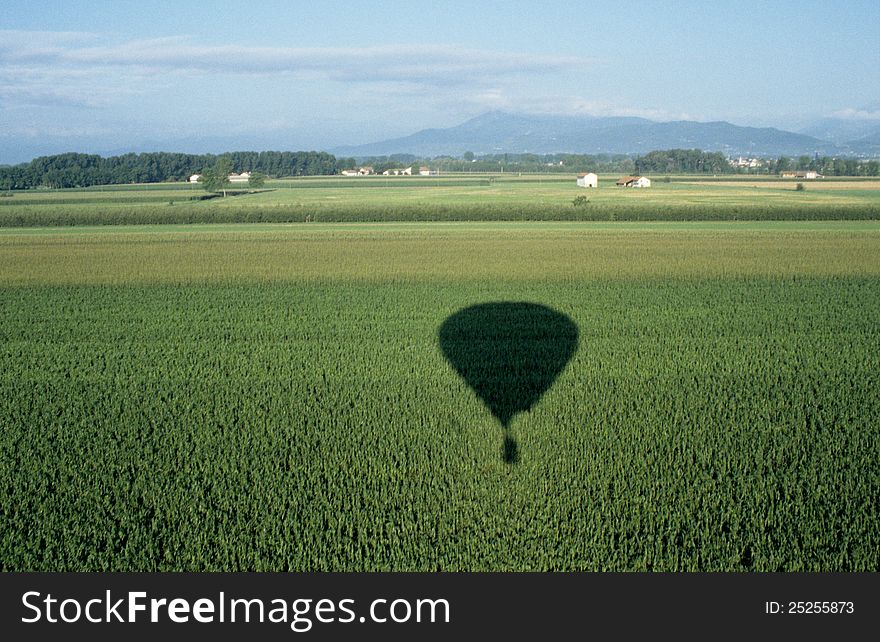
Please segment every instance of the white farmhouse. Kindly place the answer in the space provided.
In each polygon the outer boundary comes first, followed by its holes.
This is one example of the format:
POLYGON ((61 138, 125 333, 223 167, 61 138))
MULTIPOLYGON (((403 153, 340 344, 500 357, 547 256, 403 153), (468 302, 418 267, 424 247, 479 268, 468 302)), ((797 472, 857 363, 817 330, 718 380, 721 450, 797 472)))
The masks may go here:
POLYGON ((811 179, 823 178, 823 176, 814 170, 801 170, 797 171, 785 171, 781 172, 781 177, 784 178, 811 179))
POLYGON ((341 173, 344 176, 365 176, 375 174, 373 166, 364 166, 362 167, 342 170, 341 173))
POLYGON ((190 183, 197 183, 199 182, 201 178, 201 174, 193 174, 188 179, 190 183))
POLYGON ((651 186, 651 181, 647 177, 625 176, 618 180, 616 186, 639 188, 646 188, 651 186))
POLYGON ((588 188, 589 187, 594 188, 598 187, 598 176, 594 173, 585 173, 577 175, 577 186, 582 187, 588 188))
POLYGON ((412 175, 412 166, 407 168, 398 168, 388 169, 382 172, 382 175, 391 175, 395 176, 408 175, 412 175))
POLYGON ((398 176, 400 175, 402 170, 398 168, 395 168, 391 169, 387 169, 381 173, 383 174, 381 175, 388 176, 398 176))
POLYGON ((228 180, 232 183, 239 183, 248 182, 251 176, 250 172, 243 172, 240 174, 232 173, 228 175, 228 180))

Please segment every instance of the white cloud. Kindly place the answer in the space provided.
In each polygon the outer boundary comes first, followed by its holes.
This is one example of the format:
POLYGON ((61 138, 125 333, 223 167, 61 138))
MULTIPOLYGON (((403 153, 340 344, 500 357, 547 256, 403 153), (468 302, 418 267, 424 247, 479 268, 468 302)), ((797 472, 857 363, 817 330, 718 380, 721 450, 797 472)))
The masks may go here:
POLYGON ((669 112, 647 103, 633 108, 624 98, 599 100, 587 93, 590 83, 583 72, 602 72, 596 61, 581 57, 468 48, 447 44, 401 44, 367 47, 296 48, 204 43, 185 37, 128 40, 105 34, 70 32, 0 31, 0 134, 35 136, 90 136, 123 141, 176 135, 291 132, 335 143, 362 142, 404 134, 426 127, 448 127, 491 109, 520 113, 599 116, 637 116, 658 120, 687 119, 689 114, 669 112))
POLYGON ((150 83, 145 82, 142 74, 108 74, 91 69, 64 68, 32 64, 0 63, 0 107, 7 109, 19 107, 61 107, 90 109, 112 107, 124 99, 134 95, 142 95, 154 90, 158 85, 155 79, 150 83))
POLYGON ((30 31, 18 30, 0 30, 0 51, 25 51, 32 52, 40 50, 57 50, 65 47, 69 47, 79 44, 92 43, 100 39, 101 35, 91 32, 30 31))
POLYGON ((107 42, 109 38, 95 33, 6 31, 0 32, 0 106, 7 108, 17 105, 111 107, 137 95, 161 94, 186 85, 188 79, 237 76, 266 79, 283 76, 305 83, 338 82, 357 89, 359 102, 364 104, 413 99, 459 111, 463 104, 474 109, 498 109, 526 113, 598 116, 635 116, 658 120, 690 119, 690 114, 672 112, 650 106, 631 107, 619 102, 594 100, 575 95, 552 95, 538 88, 554 74, 568 74, 592 67, 596 62, 582 57, 475 49, 446 44, 399 44, 368 47, 308 48, 202 44, 184 36, 107 42))
POLYGON ((880 120, 880 109, 860 109, 846 108, 833 112, 832 116, 836 118, 851 120, 880 120))
POLYGON ((539 55, 470 49, 443 44, 329 48, 259 47, 253 46, 192 44, 189 38, 177 37, 129 41, 95 46, 94 34, 63 34, 5 31, 6 44, 0 48, 0 66, 23 64, 72 69, 112 70, 121 68, 134 69, 141 73, 166 73, 170 71, 187 71, 214 74, 317 74, 322 77, 342 81, 385 81, 416 82, 429 85, 462 84, 487 76, 529 74, 540 74, 574 68, 585 61, 571 56, 539 55))
POLYGON ((635 117, 658 121, 691 120, 698 120, 698 118, 686 112, 677 112, 659 108, 649 107, 633 107, 613 102, 589 100, 577 97, 561 97, 553 103, 545 103, 541 106, 537 106, 535 110, 543 113, 577 115, 596 117, 635 117))
POLYGON ((686 120, 700 120, 692 114, 649 107, 633 107, 617 102, 593 100, 574 95, 557 95, 541 94, 515 89, 511 91, 497 86, 471 93, 465 100, 481 109, 509 110, 529 114, 563 116, 614 117, 636 117, 659 121, 686 120))
POLYGON ((32 85, 28 86, 15 85, 0 81, 0 107, 29 106, 45 106, 76 107, 95 108, 103 106, 103 102, 94 94, 87 91, 74 89, 70 90, 58 87, 49 87, 32 85))
POLYGON ((26 121, 13 124, 0 120, 0 137, 12 139, 19 138, 80 138, 105 136, 119 132, 118 128, 107 125, 95 123, 86 124, 80 123, 66 123, 62 122, 44 123, 25 120, 26 121))

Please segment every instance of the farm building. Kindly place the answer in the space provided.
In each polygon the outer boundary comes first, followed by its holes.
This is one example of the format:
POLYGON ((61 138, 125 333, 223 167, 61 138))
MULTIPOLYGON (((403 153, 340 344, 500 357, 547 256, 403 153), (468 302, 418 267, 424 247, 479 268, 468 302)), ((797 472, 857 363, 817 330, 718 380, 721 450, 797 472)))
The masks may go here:
POLYGON ((199 182, 201 178, 201 174, 193 174, 188 179, 190 183, 195 183, 199 182))
POLYGON ((598 176, 594 173, 585 173, 577 175, 577 185, 580 187, 590 187, 594 188, 598 187, 598 176))
POLYGON ((624 176, 616 182, 616 186, 639 188, 645 188, 650 187, 651 181, 646 177, 628 176, 624 176))
POLYGON ((736 159, 731 158, 727 161, 732 167, 741 168, 755 168, 763 166, 763 160, 756 158, 749 158, 739 157, 736 159))
POLYGON ((781 172, 781 178, 808 179, 813 179, 822 178, 823 176, 816 171, 812 170, 808 170, 804 171, 801 170, 797 171, 785 171, 781 172))
POLYGON ((363 176, 370 175, 374 173, 374 168, 371 166, 366 166, 356 169, 346 169, 341 171, 342 176, 363 176))
POLYGON ((232 173, 228 175, 228 180, 232 183, 239 183, 248 182, 251 176, 250 172, 243 172, 240 174, 232 173))
POLYGON ((412 175, 412 167, 410 167, 401 169, 401 168, 388 169, 382 172, 382 175, 392 175, 396 176, 401 175, 412 175))

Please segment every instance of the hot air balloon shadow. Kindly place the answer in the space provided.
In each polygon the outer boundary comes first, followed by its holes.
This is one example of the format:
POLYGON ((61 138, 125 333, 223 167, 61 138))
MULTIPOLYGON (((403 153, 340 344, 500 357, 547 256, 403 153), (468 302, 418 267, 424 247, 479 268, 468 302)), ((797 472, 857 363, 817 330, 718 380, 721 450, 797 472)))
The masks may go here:
POLYGON ((552 385, 577 349, 579 335, 577 327, 569 317, 544 305, 524 302, 490 302, 463 308, 447 318, 437 331, 441 350, 448 362, 483 402, 500 423, 504 432, 502 459, 510 465, 519 461, 519 448, 509 428, 515 414, 529 411, 552 385))

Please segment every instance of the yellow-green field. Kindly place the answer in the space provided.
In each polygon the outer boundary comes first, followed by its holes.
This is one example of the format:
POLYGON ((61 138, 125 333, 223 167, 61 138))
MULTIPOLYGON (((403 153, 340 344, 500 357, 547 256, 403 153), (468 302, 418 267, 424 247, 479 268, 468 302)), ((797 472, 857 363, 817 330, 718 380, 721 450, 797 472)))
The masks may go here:
POLYGON ((264 190, 249 193, 242 185, 235 196, 198 201, 207 196, 197 186, 186 184, 133 185, 81 190, 48 190, 17 192, 0 200, 0 227, 59 226, 71 225, 212 223, 490 220, 880 220, 880 180, 824 179, 803 182, 805 189, 795 190, 796 182, 764 178, 699 180, 694 177, 672 177, 669 183, 657 176, 649 189, 616 188, 615 177, 603 176, 598 189, 577 188, 573 176, 543 175, 514 176, 502 175, 454 175, 436 177, 365 177, 359 178, 319 177, 268 181, 264 190))
POLYGON ((331 282, 339 280, 378 282, 515 280, 544 282, 586 278, 604 278, 833 275, 874 276, 880 273, 880 222, 821 222, 681 223, 479 223, 297 224, 160 226, 45 229, 19 229, 0 232, 0 281, 7 285, 286 282, 331 282))
MULTIPOLYGON (((579 188, 573 177, 535 176, 476 178, 461 176, 409 179, 392 177, 310 178, 299 181, 268 181, 267 188, 278 186, 278 191, 252 195, 247 198, 255 204, 314 206, 327 203, 351 205, 376 204, 400 205, 437 204, 518 204, 569 205, 577 195, 587 196, 593 204, 632 204, 657 206, 704 205, 710 206, 784 204, 810 207, 830 204, 845 205, 880 201, 880 180, 837 180, 799 181, 806 185, 803 191, 796 191, 796 181, 740 180, 714 181, 696 180, 682 177, 668 183, 655 176, 651 187, 644 189, 622 188, 614 186, 617 176, 601 176, 598 189, 579 188)), ((228 199, 218 205, 234 205, 228 199)))

